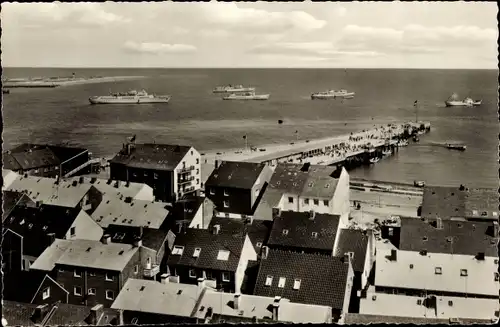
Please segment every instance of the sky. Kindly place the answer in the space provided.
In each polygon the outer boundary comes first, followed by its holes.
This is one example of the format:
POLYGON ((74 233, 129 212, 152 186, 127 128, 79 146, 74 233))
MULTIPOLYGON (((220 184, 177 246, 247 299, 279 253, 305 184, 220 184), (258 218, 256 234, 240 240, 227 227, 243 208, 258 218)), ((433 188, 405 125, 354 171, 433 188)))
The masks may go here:
POLYGON ((317 3, 307 1, 300 3, 272 3, 268 2, 246 3, 174 3, 170 2, 118 3, 2 3, 1 21, 2 29, 2 66, 7 67, 92 67, 239 68, 434 68, 497 69, 497 6, 495 2, 341 2, 317 3))

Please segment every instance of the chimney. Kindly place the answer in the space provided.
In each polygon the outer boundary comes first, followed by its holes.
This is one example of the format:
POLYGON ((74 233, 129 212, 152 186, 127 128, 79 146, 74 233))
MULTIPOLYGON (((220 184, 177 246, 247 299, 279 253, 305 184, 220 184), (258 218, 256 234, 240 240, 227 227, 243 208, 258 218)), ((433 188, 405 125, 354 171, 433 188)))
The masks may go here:
POLYGON ((84 183, 84 178, 85 177, 81 176, 79 178, 79 183, 82 184, 84 183))
POLYGON ((49 246, 53 244, 55 242, 56 236, 55 238, 55 233, 49 233, 47 234, 49 246))
POLYGON ((493 224, 493 237, 498 237, 499 235, 499 225, 497 221, 494 221, 493 224))
POLYGON ((351 256, 349 252, 346 252, 343 257, 344 263, 349 263, 351 258, 351 256))
POLYGON ((278 321, 279 317, 279 308, 281 297, 279 296, 275 296, 273 304, 272 313, 272 317, 274 321, 278 321))
POLYGON ((265 246, 262 246, 261 259, 267 259, 269 252, 269 247, 265 246))
POLYGON ((220 226, 221 225, 217 224, 213 226, 213 234, 215 235, 219 234, 220 230, 220 226))
POLYGON ((169 283, 169 279, 170 275, 168 273, 164 273, 159 277, 161 278, 161 282, 162 284, 166 284, 169 283))
POLYGON ((310 220, 314 220, 315 218, 315 211, 311 210, 310 212, 309 210, 309 218, 310 220))
POLYGON ((49 307, 48 304, 42 304, 44 305, 39 305, 36 307, 32 316, 32 321, 36 323, 34 324, 37 324, 43 321, 44 317, 45 318, 49 311, 49 307))
POLYGON ((391 261, 397 261, 397 250, 395 249, 391 249, 391 261))
POLYGON ((239 293, 235 293, 234 298, 234 308, 235 310, 239 310, 241 302, 241 294, 239 293))
POLYGON ((218 169, 219 165, 219 160, 215 160, 214 164, 214 168, 217 169, 218 169))
POLYGON ((476 256, 476 259, 479 261, 484 261, 485 259, 485 253, 483 252, 478 252, 476 256))
POLYGON ((437 218, 436 221, 436 228, 439 229, 443 229, 443 225, 442 220, 441 218, 437 218))
POLYGON ((135 247, 141 247, 143 243, 142 244, 142 239, 139 237, 138 237, 134 240, 133 245, 135 247))
POLYGON ((102 239, 102 243, 105 244, 110 244, 111 242, 111 236, 109 234, 105 234, 102 239))
POLYGON ((98 304, 91 308, 90 314, 88 318, 88 323, 91 325, 97 326, 99 323, 100 318, 101 318, 104 313, 103 305, 102 304, 98 304))
POLYGON ((201 277, 197 279, 198 286, 201 290, 202 289, 205 287, 205 278, 201 277))

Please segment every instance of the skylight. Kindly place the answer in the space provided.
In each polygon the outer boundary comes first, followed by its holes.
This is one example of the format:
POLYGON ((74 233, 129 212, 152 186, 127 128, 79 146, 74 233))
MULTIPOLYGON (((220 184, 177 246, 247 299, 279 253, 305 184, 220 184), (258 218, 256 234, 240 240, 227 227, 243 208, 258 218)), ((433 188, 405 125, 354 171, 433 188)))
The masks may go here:
POLYGON ((282 234, 284 235, 288 235, 288 229, 283 229, 282 234))
POLYGON ((300 289, 301 281, 301 279, 295 279, 294 282, 293 289, 296 290, 300 289))
POLYGON ((226 250, 219 250, 217 258, 217 260, 220 260, 227 261, 229 257, 230 252, 226 250))
POLYGON ((172 252, 172 255, 182 255, 183 253, 184 247, 182 246, 174 246, 174 248, 172 252))
POLYGON ((286 283, 286 278, 284 277, 280 277, 279 280, 278 287, 280 288, 284 288, 286 283))
POLYGON ((193 257, 199 257, 201 250, 201 248, 195 248, 193 255, 193 257))
POLYGON ((271 286, 272 284, 273 278, 274 277, 269 275, 266 277, 265 286, 271 286))

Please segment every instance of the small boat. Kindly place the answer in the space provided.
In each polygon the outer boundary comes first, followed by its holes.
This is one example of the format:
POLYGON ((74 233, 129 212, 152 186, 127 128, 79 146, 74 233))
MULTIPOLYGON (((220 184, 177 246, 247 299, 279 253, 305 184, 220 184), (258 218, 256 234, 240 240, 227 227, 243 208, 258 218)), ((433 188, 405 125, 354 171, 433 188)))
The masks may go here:
POLYGON ((467 147, 465 146, 467 145, 458 144, 454 144, 448 143, 444 145, 449 149, 454 150, 465 151, 467 147))
POLYGON ((311 94, 311 99, 334 99, 338 98, 343 99, 350 99, 354 98, 355 92, 349 92, 346 90, 341 89, 343 90, 330 90, 322 92, 319 92, 311 94))
POLYGON ((10 94, 10 90, 8 89, 2 89, 2 94, 10 94))
POLYGON ((414 186, 419 187, 423 187, 425 186, 425 182, 423 181, 414 181, 414 186))
POLYGON ((270 94, 265 94, 259 95, 255 94, 255 92, 251 91, 253 92, 247 92, 239 94, 233 93, 222 98, 224 100, 268 100, 270 96, 270 94))
POLYGON ((250 92, 255 91, 255 88, 251 87, 245 87, 242 85, 228 85, 226 86, 220 86, 216 87, 213 91, 213 93, 231 93, 246 92, 250 92))
POLYGON ((93 96, 88 99, 91 104, 140 104, 163 103, 168 103, 171 97, 170 95, 158 96, 153 94, 149 94, 144 90, 137 92, 135 89, 125 93, 118 93, 112 94, 108 96, 93 96))
POLYGON ((398 147, 404 147, 409 145, 409 144, 408 140, 400 140, 397 144, 398 147))
POLYGON ((380 158, 379 157, 375 157, 370 159, 369 160, 370 164, 374 164, 380 161, 380 158))
POLYGON ((283 124, 283 120, 279 119, 281 120, 278 120, 278 124, 283 124))
POLYGON ((482 100, 474 100, 468 97, 462 100, 458 100, 458 96, 455 92, 445 101, 445 105, 448 107, 457 106, 464 106, 468 107, 479 106, 482 104, 482 100))
POLYGON ((414 143, 415 142, 419 142, 419 139, 417 135, 414 135, 413 138, 414 143))
POLYGON ((385 150, 381 153, 385 156, 387 156, 392 154, 392 151, 390 150, 385 150))

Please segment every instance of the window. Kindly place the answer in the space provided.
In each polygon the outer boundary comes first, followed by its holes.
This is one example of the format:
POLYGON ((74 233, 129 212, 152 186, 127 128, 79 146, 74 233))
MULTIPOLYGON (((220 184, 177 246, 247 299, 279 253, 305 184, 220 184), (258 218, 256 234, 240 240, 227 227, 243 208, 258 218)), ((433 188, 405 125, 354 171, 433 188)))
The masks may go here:
POLYGON ((78 277, 78 278, 82 277, 81 272, 75 269, 74 272, 74 277, 78 277))
POLYGON ((284 277, 280 277, 279 280, 278 287, 280 288, 284 288, 286 283, 286 278, 284 277))
POLYGON ((131 320, 131 323, 135 325, 136 324, 138 324, 138 319, 139 318, 135 317, 131 320))
POLYGON ((50 287, 48 287, 44 289, 42 293, 42 296, 43 300, 44 300, 50 297, 50 287))
POLYGON ((284 235, 288 235, 288 231, 289 233, 288 229, 283 229, 282 234, 284 235))
POLYGON ((420 299, 417 300, 417 305, 422 305, 422 300, 420 299))
POLYGON ((448 301, 448 305, 451 306, 453 306, 453 301, 449 300, 451 301, 448 301))
POLYGON ((154 173, 154 179, 158 179, 158 174, 156 173, 154 173))
POLYGON ((230 282, 230 274, 227 272, 222 272, 221 277, 222 277, 222 281, 225 282, 230 282))
POLYGON ((219 250, 217 258, 217 260, 220 260, 227 261, 229 257, 230 252, 226 250, 219 250))
POLYGON ((134 270, 134 274, 138 274, 139 270, 139 266, 137 265, 135 265, 134 270))
POLYGON ((210 271, 206 271, 206 278, 208 279, 212 279, 213 275, 212 277, 212 272, 210 271))
POLYGON ((409 267, 411 269, 413 269, 414 265, 412 264, 410 264, 409 267))
POLYGON ((182 255, 183 253, 184 247, 182 246, 174 246, 173 250, 172 251, 172 255, 182 255))
POLYGON ((262 246, 262 242, 257 242, 256 245, 256 247, 261 248, 262 246))
POLYGON ((65 272, 66 271, 62 268, 60 268, 57 270, 61 273, 65 272))
POLYGON ((198 257, 199 257, 201 250, 201 248, 195 248, 193 255, 193 257, 197 258, 198 257))
POLYGON ((319 200, 315 199, 313 200, 314 204, 315 205, 319 205, 319 200))
POLYGON ((109 274, 110 273, 106 273, 105 278, 106 281, 112 281, 114 280, 114 276, 109 274))
POLYGON ((435 267, 435 274, 440 275, 442 274, 442 268, 440 267, 435 267))
POLYGON ((288 201, 289 203, 293 203, 293 197, 288 197, 288 201))
POLYGON ((200 159, 198 157, 196 160, 196 164, 199 164, 200 163, 200 159))
POLYGON ((82 288, 79 286, 75 286, 74 289, 74 295, 77 296, 82 296, 82 288))
POLYGON ((212 196, 213 195, 215 194, 215 191, 212 187, 209 192, 212 196))
POLYGON ((316 232, 312 232, 312 236, 313 238, 317 238, 318 237, 318 233, 316 232))
POLYGON ((189 272, 189 277, 191 278, 195 278, 197 277, 196 272, 194 269, 190 269, 189 272))
POLYGON ((323 201, 325 206, 329 206, 329 200, 325 200, 323 201))
POLYGON ((89 275, 92 276, 96 276, 96 273, 94 272, 90 272, 89 275))
POLYGON ((70 236, 75 236, 76 234, 76 227, 71 227, 70 230, 70 236))
POLYGON ((226 190, 224 190, 224 196, 229 196, 229 192, 226 190))
POLYGON ((468 276, 468 274, 467 269, 461 269, 460 272, 460 276, 468 276))
POLYGON ((229 206, 229 201, 224 201, 223 204, 225 208, 228 208, 229 206))
POLYGON ((266 277, 265 286, 271 286, 272 284, 273 278, 274 277, 269 275, 266 277))
POLYGON ((294 282, 293 289, 296 290, 300 289, 301 281, 301 279, 295 279, 294 282))
POLYGON ((114 292, 110 290, 106 290, 106 299, 109 300, 113 300, 114 298, 114 292))
POLYGON ((304 200, 304 204, 307 205, 309 204, 309 199, 307 198, 305 199, 304 200))
POLYGON ((88 291, 88 295, 96 295, 96 289, 94 288, 89 288, 88 291))
POLYGON ((500 273, 496 272, 494 274, 494 279, 495 281, 499 281, 499 274, 500 273))
POLYGON ((200 182, 200 180, 198 179, 196 179, 196 184, 199 184, 200 182))

